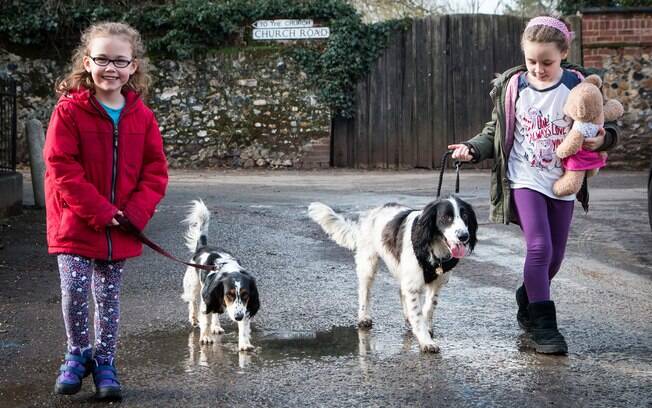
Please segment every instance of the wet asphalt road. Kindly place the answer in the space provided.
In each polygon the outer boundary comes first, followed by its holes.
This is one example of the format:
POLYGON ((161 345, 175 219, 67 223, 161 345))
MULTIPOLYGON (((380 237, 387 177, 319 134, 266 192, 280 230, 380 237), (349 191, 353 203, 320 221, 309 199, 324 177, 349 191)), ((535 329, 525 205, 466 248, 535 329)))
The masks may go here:
MULTIPOLYGON (((647 223, 646 174, 605 172, 592 181, 592 208, 587 216, 577 207, 564 265, 551 291, 558 307, 560 326, 569 343, 569 357, 540 356, 531 351, 515 320, 514 289, 520 284, 524 251, 519 228, 487 224, 489 175, 485 172, 463 172, 461 196, 474 204, 481 223, 476 253, 462 261, 442 291, 433 329, 442 352, 434 355, 422 354, 400 315, 397 285, 383 267, 376 280, 372 296, 374 327, 369 331, 356 330, 356 281, 351 253, 330 241, 306 215, 306 206, 316 199, 348 213, 392 201, 419 207, 431 200, 434 189, 434 173, 422 171, 404 172, 177 172, 173 172, 169 192, 146 232, 171 252, 186 256, 181 222, 189 200, 202 197, 213 213, 209 242, 230 249, 257 278, 263 305, 253 324, 254 353, 237 353, 237 326, 223 318, 226 334, 213 346, 199 346, 198 331, 186 323, 186 307, 180 298, 183 268, 145 248, 144 256, 129 262, 123 286, 118 368, 124 388, 123 407, 195 406, 486 406, 517 407, 565 406, 652 407, 652 234, 647 223)), ((51 407, 100 405, 93 400, 93 384, 88 377, 80 394, 72 397, 56 397, 51 392, 65 343, 55 259, 46 255, 43 212, 28 208, 23 215, 0 222, 0 407, 51 407)))

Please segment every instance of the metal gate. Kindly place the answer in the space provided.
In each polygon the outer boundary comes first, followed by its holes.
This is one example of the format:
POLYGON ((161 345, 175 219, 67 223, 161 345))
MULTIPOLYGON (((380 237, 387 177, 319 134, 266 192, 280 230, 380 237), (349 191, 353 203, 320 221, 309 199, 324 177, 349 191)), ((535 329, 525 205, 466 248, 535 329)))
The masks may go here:
POLYGON ((17 130, 16 85, 14 79, 0 75, 0 174, 13 173, 16 171, 16 152, 17 130))

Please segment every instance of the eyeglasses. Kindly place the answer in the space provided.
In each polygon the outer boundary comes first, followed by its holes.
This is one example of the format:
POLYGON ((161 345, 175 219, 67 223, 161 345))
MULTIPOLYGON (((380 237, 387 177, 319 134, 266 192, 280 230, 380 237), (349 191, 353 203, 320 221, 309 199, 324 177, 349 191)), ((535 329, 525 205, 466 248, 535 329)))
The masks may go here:
POLYGON ((116 59, 111 59, 104 57, 89 57, 95 64, 102 67, 107 66, 111 63, 117 68, 125 68, 130 65, 133 60, 129 60, 120 58, 116 59))

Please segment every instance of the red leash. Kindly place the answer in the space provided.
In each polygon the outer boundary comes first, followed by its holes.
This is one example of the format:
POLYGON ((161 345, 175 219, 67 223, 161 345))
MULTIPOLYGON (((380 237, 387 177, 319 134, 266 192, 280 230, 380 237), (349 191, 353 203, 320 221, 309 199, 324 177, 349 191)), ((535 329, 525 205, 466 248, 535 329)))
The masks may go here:
POLYGON ((186 262, 176 257, 175 257, 145 236, 142 231, 138 229, 123 215, 116 214, 114 217, 119 224, 120 229, 136 237, 143 243, 160 254, 174 261, 199 269, 210 271, 215 271, 217 266, 197 264, 186 262))

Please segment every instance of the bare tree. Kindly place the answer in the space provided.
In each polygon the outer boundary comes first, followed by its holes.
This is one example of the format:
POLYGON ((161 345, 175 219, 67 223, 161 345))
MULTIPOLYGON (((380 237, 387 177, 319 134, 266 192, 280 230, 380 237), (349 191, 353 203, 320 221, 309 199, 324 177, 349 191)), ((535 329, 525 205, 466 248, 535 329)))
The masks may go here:
POLYGON ((524 17, 533 17, 539 15, 553 15, 557 13, 558 0, 514 0, 513 3, 505 6, 505 14, 517 15, 524 17))
POLYGON ((436 10, 441 13, 447 13, 449 14, 456 13, 478 14, 484 5, 492 5, 492 10, 490 11, 497 15, 502 11, 504 2, 506 0, 427 0, 422 0, 424 7, 431 10, 436 10))

